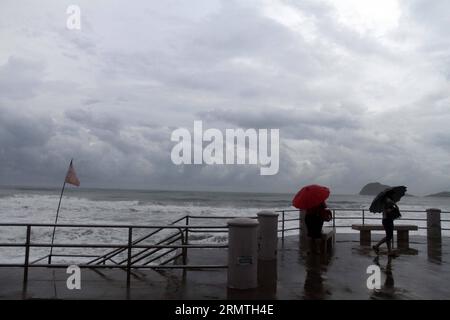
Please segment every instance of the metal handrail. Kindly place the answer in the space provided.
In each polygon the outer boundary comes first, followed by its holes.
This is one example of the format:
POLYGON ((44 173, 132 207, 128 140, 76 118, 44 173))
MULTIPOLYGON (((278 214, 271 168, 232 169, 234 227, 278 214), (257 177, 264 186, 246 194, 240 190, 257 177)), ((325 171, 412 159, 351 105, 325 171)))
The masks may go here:
MULTIPOLYGON (((333 208, 333 218, 332 223, 334 228, 348 228, 352 225, 336 225, 336 220, 361 220, 363 224, 367 221, 378 220, 381 218, 373 216, 367 216, 367 208, 333 208), (341 211, 352 212, 360 212, 363 214, 360 216, 350 216, 342 217, 336 216, 335 212, 343 212, 341 211)), ((285 233, 287 231, 299 230, 299 227, 286 227, 286 223, 293 221, 298 221, 298 218, 286 218, 286 214, 293 213, 297 213, 301 210, 297 209, 287 209, 283 210, 276 210, 277 213, 281 213, 278 223, 282 227, 278 231, 278 233, 281 233, 281 240, 284 241, 285 233)), ((189 216, 190 218, 199 219, 228 219, 235 218, 235 216, 189 216)), ((427 219, 413 218, 403 217, 402 221, 414 221, 423 222, 427 219)), ((425 213, 425 210, 402 210, 402 213, 425 213)), ((441 222, 450 222, 450 220, 445 219, 441 219, 441 222)), ((450 213, 450 211, 441 211, 441 213, 450 213)), ((418 229, 427 229, 422 227, 421 227, 418 229)), ((442 230, 447 230, 446 228, 442 228, 442 230)), ((256 218, 255 216, 250 218, 256 218)), ((220 232, 219 230, 214 232, 220 232)))
MULTIPOLYGON (((334 208, 330 210, 341 211, 358 211, 367 210, 367 208, 334 208)), ((401 212, 420 213, 426 213, 426 210, 401 210, 401 212)), ((298 212, 301 210, 299 209, 286 209, 282 210, 275 210, 275 212, 298 212)), ((450 211, 441 211, 441 213, 450 214, 450 211)))
MULTIPOLYGON (((88 262, 88 264, 94 263, 94 262, 98 264, 101 263, 102 263, 106 260, 110 259, 125 251, 126 250, 122 248, 118 248, 120 249, 113 250, 93 260, 88 262)), ((145 240, 151 236, 163 230, 162 228, 161 228, 141 238, 134 240, 132 244, 136 244, 145 240)))
MULTIPOLYGON (((161 253, 161 254, 156 256, 149 260, 144 263, 146 265, 150 264, 150 263, 155 261, 163 257, 169 253, 170 253, 177 250, 177 248, 172 248, 165 252, 161 253)), ((175 256, 177 257, 183 255, 181 254, 177 255, 175 256)), ((133 262, 137 262, 143 259, 139 259, 139 260, 136 261, 136 260, 133 262)))
MULTIPOLYGON (((179 254, 174 256, 160 263, 160 265, 167 265, 168 263, 173 261, 177 259, 178 258, 183 256, 183 253, 181 253, 179 254)), ((144 264, 146 265, 149 263, 144 264)))
MULTIPOLYGON (((167 225, 123 225, 101 224, 63 224, 33 223, 0 223, 0 227, 26 227, 26 238, 25 242, 16 242, 0 243, 0 247, 25 248, 24 263, 14 263, 0 264, 0 267, 23 267, 24 271, 23 280, 25 285, 28 278, 28 269, 31 267, 67 267, 73 264, 59 263, 40 263, 51 255, 47 255, 30 263, 30 250, 33 248, 87 248, 91 249, 100 248, 109 248, 113 249, 113 254, 109 253, 100 257, 102 260, 99 264, 85 263, 77 264, 81 268, 119 268, 127 271, 127 285, 130 285, 130 279, 131 269, 148 268, 159 269, 164 268, 171 269, 175 268, 187 270, 194 269, 217 268, 227 268, 227 265, 188 265, 186 257, 187 249, 221 249, 228 248, 228 244, 188 244, 187 237, 187 230, 192 229, 197 231, 202 230, 221 230, 228 227, 221 225, 198 225, 194 226, 184 225, 175 226, 174 224, 188 218, 185 216, 167 225), (32 228, 54 227, 56 226, 62 228, 102 228, 123 229, 128 231, 128 243, 56 243, 34 242, 31 239, 31 234, 32 228), (142 241, 155 234, 155 232, 150 233, 133 241, 133 230, 138 229, 158 229, 176 230, 178 232, 157 242, 157 244, 143 244, 142 241), (122 252, 127 251, 127 259, 116 263, 112 258, 118 251, 122 252), (172 256, 158 264, 149 264, 155 261, 162 258, 176 250, 182 249, 182 253, 172 256), (181 256, 183 257, 183 264, 173 265, 167 264, 181 256), (132 249, 143 249, 137 254, 132 255, 132 249), (155 257, 151 256, 156 253, 162 250, 166 251, 159 254, 155 257), (146 258, 149 259, 141 264, 136 264, 146 258), (178 240, 181 240, 181 244, 175 244, 178 240)), ((95 257, 94 255, 82 254, 55 254, 52 256, 63 257, 79 257, 77 258, 95 257)))
MULTIPOLYGON (((332 211, 333 212, 332 225, 335 228, 350 228, 352 225, 336 225, 336 220, 361 220, 364 225, 367 220, 379 220, 379 217, 366 216, 367 208, 333 208, 332 211), (352 212, 360 212, 363 214, 360 216, 348 216, 342 217, 336 216, 336 212, 341 212, 339 211, 352 212)), ((298 209, 286 209, 282 210, 278 210, 274 211, 281 214, 281 219, 279 218, 278 224, 281 224, 281 229, 278 229, 278 233, 281 233, 281 239, 283 243, 286 231, 300 230, 300 227, 286 227, 286 222, 295 221, 299 221, 299 218, 286 218, 286 214, 294 213, 298 213, 302 210, 298 209)), ((410 218, 403 216, 402 219, 404 221, 411 221, 424 222, 428 219, 420 218, 410 218)), ((426 213, 426 210, 402 210, 401 213, 426 213)), ((428 228, 419 226, 418 225, 418 229, 422 230, 426 230, 428 228)), ((441 222, 450 222, 450 219, 441 219, 441 222)), ((441 227, 441 230, 446 231, 450 231, 450 229, 441 227)), ((440 213, 450 214, 450 211, 445 211, 445 210, 440 213)))
MULTIPOLYGON (((220 268, 225 269, 229 267, 226 265, 135 265, 130 268, 135 269, 188 269, 209 269, 220 268)), ((6 264, 8 265, 1 264, 0 267, 10 267, 33 268, 43 268, 47 267, 56 268, 66 268, 73 264, 62 264, 64 263, 56 264, 31 264, 27 265, 25 264, 16 263, 12 264, 6 264)), ((95 269, 122 269, 125 267, 118 265, 96 265, 78 264, 77 266, 80 268, 95 269)))
MULTIPOLYGON (((60 224, 46 223, 48 224, 40 223, 0 223, 0 227, 4 226, 21 227, 25 227, 29 226, 36 227, 53 227, 55 226, 65 228, 112 228, 123 229, 127 228, 142 229, 156 229, 160 228, 167 229, 177 229, 181 227, 184 228, 188 226, 182 225, 176 226, 171 224, 167 225, 143 225, 121 224, 60 224)), ((196 228, 200 229, 208 227, 217 228, 224 228, 228 226, 219 225, 205 226, 193 225, 188 228, 196 228)))
MULTIPOLYGON (((102 243, 82 244, 58 243, 53 245, 48 243, 29 243, 0 243, 0 247, 24 247, 47 248, 55 247, 60 248, 125 248, 129 248, 129 244, 106 244, 102 243)), ((168 248, 223 248, 223 245, 204 244, 194 245, 142 245, 132 246, 132 248, 168 248)))
MULTIPOLYGON (((135 263, 144 259, 159 251, 163 250, 165 248, 147 248, 149 249, 145 249, 130 257, 132 259, 142 254, 147 253, 147 254, 134 260, 132 260, 132 263, 135 263), (151 252, 147 252, 150 251, 151 249, 151 252)), ((157 245, 161 245, 167 241, 166 245, 170 245, 175 242, 179 240, 182 240, 182 244, 184 244, 183 241, 183 234, 179 235, 178 234, 174 234, 167 238, 160 241, 155 244, 157 245), (177 236, 175 239, 171 239, 175 236, 177 236)), ((128 260, 126 259, 119 262, 119 264, 124 263, 128 260)))
MULTIPOLYGON (((364 208, 332 208, 333 215, 332 224, 334 228, 348 228, 352 225, 336 225, 336 220, 361 220, 363 224, 367 221, 377 220, 381 219, 379 217, 371 216, 366 216, 368 209, 364 208), (336 216, 335 212, 343 212, 341 211, 350 212, 360 212, 363 214, 360 216, 350 216, 342 217, 336 216)), ((285 233, 287 231, 300 230, 300 227, 287 227, 285 223, 293 221, 298 221, 298 218, 286 218, 286 214, 293 213, 297 213, 301 210, 297 209, 285 209, 283 210, 276 210, 277 213, 281 213, 280 218, 279 216, 278 224, 281 224, 281 228, 278 229, 278 233, 281 233, 281 239, 284 243, 285 233)), ((236 216, 202 216, 188 215, 187 218, 198 219, 229 219, 236 218, 236 216)), ((415 218, 409 218, 403 216, 402 221, 414 221, 423 222, 427 219, 415 218)), ((425 213, 425 210, 402 210, 402 213, 425 213)), ((441 222, 450 222, 450 219, 441 219, 441 222)), ((450 214, 450 211, 445 211, 445 210, 440 213, 450 214)), ((419 227, 419 229, 428 229, 425 227, 419 227)), ((441 229, 446 231, 450 229, 442 228, 441 229)), ((216 230, 216 233, 223 231, 216 230)), ((193 233, 196 231, 189 231, 193 233)), ((250 217, 253 218, 258 218, 256 217, 250 217)))
MULTIPOLYGON (((93 260, 88 262, 88 264, 90 264, 94 263, 99 264, 103 263, 107 260, 109 260, 114 257, 125 251, 125 249, 121 248, 119 248, 103 255, 93 260)), ((146 235, 141 237, 138 239, 134 240, 132 244, 134 245, 143 241, 158 233, 163 230, 165 229, 163 228, 158 228, 158 229, 146 235)), ((169 225, 173 225, 185 219, 188 219, 184 216, 169 224, 169 225)))

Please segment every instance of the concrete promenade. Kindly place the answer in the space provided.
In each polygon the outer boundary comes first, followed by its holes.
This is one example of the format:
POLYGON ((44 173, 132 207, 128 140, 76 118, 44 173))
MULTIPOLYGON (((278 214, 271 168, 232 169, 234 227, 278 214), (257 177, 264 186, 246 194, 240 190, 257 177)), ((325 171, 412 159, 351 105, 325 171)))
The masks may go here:
MULTIPOLYGON (((126 285, 126 272, 119 270, 82 270, 82 290, 68 290, 66 286, 67 275, 64 269, 30 268, 28 285, 23 289, 23 272, 21 268, 0 268, 0 299, 189 299, 450 299, 450 239, 443 236, 441 249, 428 250, 426 237, 411 236, 409 249, 398 250, 399 256, 389 261, 383 250, 378 260, 369 246, 360 246, 358 234, 336 234, 336 247, 330 256, 320 257, 313 255, 307 255, 304 250, 299 249, 298 235, 287 237, 283 246, 279 240, 278 260, 274 263, 261 261, 259 269, 259 285, 258 289, 241 291, 227 289, 227 269, 186 271, 178 270, 143 270, 135 271, 131 279, 130 289, 126 285), (367 290, 366 282, 369 275, 366 272, 368 265, 377 264, 381 267, 381 290, 367 290)), ((189 253, 189 264, 199 263, 207 259, 210 264, 226 264, 227 257, 226 250, 191 249, 189 253)), ((375 242, 381 235, 377 234, 373 236, 375 242)))

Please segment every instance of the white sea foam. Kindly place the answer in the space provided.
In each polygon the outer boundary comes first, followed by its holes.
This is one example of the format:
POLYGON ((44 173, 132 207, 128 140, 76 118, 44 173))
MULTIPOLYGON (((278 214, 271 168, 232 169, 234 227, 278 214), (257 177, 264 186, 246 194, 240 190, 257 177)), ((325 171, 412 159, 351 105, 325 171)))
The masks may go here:
MULTIPOLYGON (((268 210, 293 209, 289 207, 291 195, 260 195, 256 194, 242 195, 195 193, 160 193, 156 195, 136 194, 129 193, 124 197, 118 191, 112 197, 106 190, 98 193, 83 194, 79 196, 72 194, 63 198, 58 224, 63 224, 166 225, 186 215, 205 216, 255 216, 258 211, 268 210)), ((53 223, 59 198, 58 192, 20 192, 0 196, 0 218, 3 223, 53 223)), ((125 244, 127 240, 127 233, 125 229, 79 228, 57 228, 56 243, 118 243, 125 244)), ((400 204, 402 210, 418 210, 423 212, 417 213, 404 212, 404 219, 396 223, 412 223, 407 218, 425 218, 424 209, 431 207, 438 207, 450 212, 450 200, 446 199, 405 197, 400 204)), ((332 196, 328 203, 331 208, 367 209, 372 197, 348 196, 332 196)), ((0 243, 25 242, 25 227, 0 227, 0 243)), ((226 233, 214 233, 209 231, 202 233, 190 233, 190 243, 222 243, 227 241, 226 233)), ((0 262, 23 262, 23 248, 0 248, 0 262)), ((32 242, 47 243, 51 242, 52 228, 32 228, 32 242)), ((345 218, 336 220, 336 225, 350 225, 356 221, 344 217, 361 216, 361 211, 337 211, 336 217, 345 218)), ((109 249, 55 249, 55 252, 100 254, 106 253, 109 249)), ((190 219, 190 224, 225 225, 226 220, 210 219, 190 219)), ((49 248, 33 248, 31 252, 32 259, 41 257, 48 254, 49 248)), ((167 235, 171 231, 162 231, 145 243, 153 243, 167 235)), ((136 229, 134 238, 144 235, 148 230, 136 229)), ((298 221, 286 222, 286 227, 298 227, 298 221)), ((286 218, 297 218, 298 212, 286 213, 286 218)), ((379 219, 380 215, 371 214, 366 210, 366 217, 379 219)), ((339 232, 351 232, 350 228, 338 228, 339 232)), ((420 226, 426 226, 424 221, 413 221, 420 226)), ((297 233, 297 231, 288 231, 287 235, 297 233)), ((418 234, 425 234, 425 230, 420 230, 418 234)), ((368 223, 380 222, 368 220, 368 223)))

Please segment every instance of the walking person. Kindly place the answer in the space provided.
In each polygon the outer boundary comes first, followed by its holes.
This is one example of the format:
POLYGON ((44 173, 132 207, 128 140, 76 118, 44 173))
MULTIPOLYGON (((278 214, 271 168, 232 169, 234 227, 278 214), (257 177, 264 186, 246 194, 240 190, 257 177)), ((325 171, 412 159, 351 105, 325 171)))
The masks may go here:
POLYGON ((386 234, 386 236, 375 245, 372 247, 376 254, 379 254, 379 247, 384 243, 386 243, 388 250, 388 256, 395 256, 395 254, 392 250, 393 235, 394 229, 394 220, 401 217, 400 211, 396 203, 406 194, 407 187, 403 186, 394 187, 388 188, 378 194, 373 201, 370 207, 370 211, 376 213, 381 211, 383 215, 382 220, 382 224, 386 234))
POLYGON ((382 239, 375 245, 372 247, 377 254, 379 254, 379 247, 384 243, 386 243, 388 250, 388 255, 390 256, 394 255, 392 251, 392 244, 394 228, 394 219, 399 211, 398 207, 394 201, 391 198, 387 197, 385 201, 383 212, 382 224, 385 231, 386 236, 382 239))

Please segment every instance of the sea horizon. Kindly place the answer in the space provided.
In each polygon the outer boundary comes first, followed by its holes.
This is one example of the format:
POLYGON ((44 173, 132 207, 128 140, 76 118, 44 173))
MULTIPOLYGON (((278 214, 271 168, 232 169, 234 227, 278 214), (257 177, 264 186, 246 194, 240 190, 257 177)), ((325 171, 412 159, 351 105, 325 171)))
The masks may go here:
MULTIPOLYGON (((88 187, 70 188, 65 191, 72 192, 77 189, 84 190, 112 191, 141 192, 196 192, 211 193, 250 194, 268 194, 291 195, 295 195, 299 190, 291 192, 287 191, 283 192, 253 191, 240 191, 218 190, 192 189, 162 188, 161 189, 155 188, 131 187, 119 187, 89 186, 88 187)), ((0 185, 0 190, 39 190, 47 191, 54 190, 61 190, 62 186, 55 186, 57 185, 49 186, 25 185, 0 185)), ((446 190, 436 192, 432 192, 425 194, 406 194, 405 197, 428 198, 449 198, 444 196, 435 196, 435 194, 443 192, 449 192, 446 190)), ((354 193, 333 193, 331 188, 331 194, 338 196, 374 196, 376 195, 362 195, 358 192, 354 193)))

